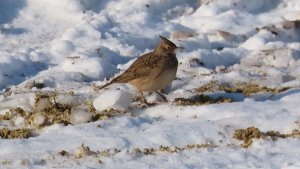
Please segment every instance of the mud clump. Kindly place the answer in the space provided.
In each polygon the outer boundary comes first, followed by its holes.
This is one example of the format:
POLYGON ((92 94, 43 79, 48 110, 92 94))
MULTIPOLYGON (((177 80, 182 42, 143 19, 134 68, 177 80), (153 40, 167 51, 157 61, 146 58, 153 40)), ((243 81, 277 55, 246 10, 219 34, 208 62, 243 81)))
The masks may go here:
POLYGON ((234 101, 230 98, 226 98, 222 97, 213 98, 209 96, 207 96, 200 94, 202 95, 198 95, 191 97, 193 98, 175 98, 174 103, 177 105, 187 106, 188 105, 203 105, 219 103, 230 103, 234 101))
POLYGON ((29 138, 31 135, 31 130, 26 128, 16 129, 12 130, 7 128, 3 128, 1 129, 0 130, 0 137, 3 139, 10 139, 25 138, 29 138))

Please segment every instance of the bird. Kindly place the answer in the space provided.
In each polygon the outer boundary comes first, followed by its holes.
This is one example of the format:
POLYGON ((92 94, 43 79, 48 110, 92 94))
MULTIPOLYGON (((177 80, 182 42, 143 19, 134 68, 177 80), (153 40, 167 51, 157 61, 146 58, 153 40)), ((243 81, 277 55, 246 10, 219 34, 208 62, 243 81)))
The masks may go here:
POLYGON ((175 79, 178 67, 178 61, 176 57, 176 52, 185 48, 176 46, 173 42, 162 36, 159 36, 161 40, 158 45, 154 49, 154 50, 139 57, 132 64, 129 68, 120 75, 113 79, 109 82, 102 86, 98 88, 100 90, 110 85, 117 83, 127 83, 134 86, 139 91, 142 100, 145 104, 150 105, 144 97, 143 92, 155 92, 163 98, 163 100, 167 101, 166 97, 158 91, 167 86, 175 79))

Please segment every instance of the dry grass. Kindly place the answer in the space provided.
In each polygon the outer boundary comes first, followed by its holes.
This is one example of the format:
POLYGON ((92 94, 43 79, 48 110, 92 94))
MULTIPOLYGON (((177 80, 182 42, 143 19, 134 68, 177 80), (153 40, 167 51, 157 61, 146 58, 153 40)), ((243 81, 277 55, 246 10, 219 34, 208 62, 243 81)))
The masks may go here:
POLYGON ((196 95, 190 98, 176 98, 174 101, 175 104, 178 105, 184 106, 191 105, 198 105, 196 106, 203 105, 219 103, 228 103, 233 102, 233 100, 229 98, 219 97, 215 98, 209 97, 211 96, 207 96, 200 94, 202 95, 196 95))
POLYGON ((272 88, 264 86, 261 86, 257 84, 251 83, 243 83, 239 82, 232 84, 228 83, 224 84, 226 83, 221 84, 216 81, 212 81, 196 89, 196 91, 200 93, 211 92, 220 91, 224 91, 227 93, 242 93, 246 96, 249 96, 253 94, 267 92, 276 93, 280 93, 290 89, 289 87, 281 88, 272 88))
POLYGON ((300 138, 300 131, 298 130, 294 130, 290 133, 286 134, 283 134, 277 131, 273 131, 273 130, 265 132, 261 132, 258 128, 254 127, 248 127, 250 128, 243 129, 239 129, 235 130, 234 135, 233 133, 233 138, 243 141, 242 147, 247 148, 253 143, 253 139, 258 139, 263 138, 261 139, 271 138, 272 140, 276 140, 279 138, 290 138, 288 137, 296 138, 300 138))
POLYGON ((25 138, 29 138, 31 135, 31 130, 26 128, 14 129, 3 128, 1 129, 0 130, 0 137, 3 139, 10 139, 25 138))

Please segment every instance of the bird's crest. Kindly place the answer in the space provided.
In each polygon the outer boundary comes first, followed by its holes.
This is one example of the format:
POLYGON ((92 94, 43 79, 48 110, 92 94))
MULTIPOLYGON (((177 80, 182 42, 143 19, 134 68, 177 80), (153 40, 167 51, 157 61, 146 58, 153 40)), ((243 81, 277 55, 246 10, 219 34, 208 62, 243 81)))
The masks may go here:
POLYGON ((163 44, 168 44, 166 45, 172 46, 176 48, 177 46, 172 42, 166 38, 160 35, 159 36, 161 39, 163 44))

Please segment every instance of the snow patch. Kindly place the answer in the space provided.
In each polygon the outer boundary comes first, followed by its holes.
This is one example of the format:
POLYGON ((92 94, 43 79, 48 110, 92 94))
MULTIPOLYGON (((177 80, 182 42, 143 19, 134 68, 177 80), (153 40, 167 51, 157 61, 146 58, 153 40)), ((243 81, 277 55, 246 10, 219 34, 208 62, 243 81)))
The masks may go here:
POLYGON ((124 91, 119 90, 116 90, 112 91, 105 91, 98 96, 93 102, 93 106, 97 109, 95 110, 102 111, 108 109, 126 110, 129 106, 129 105, 132 101, 132 94, 124 91))

